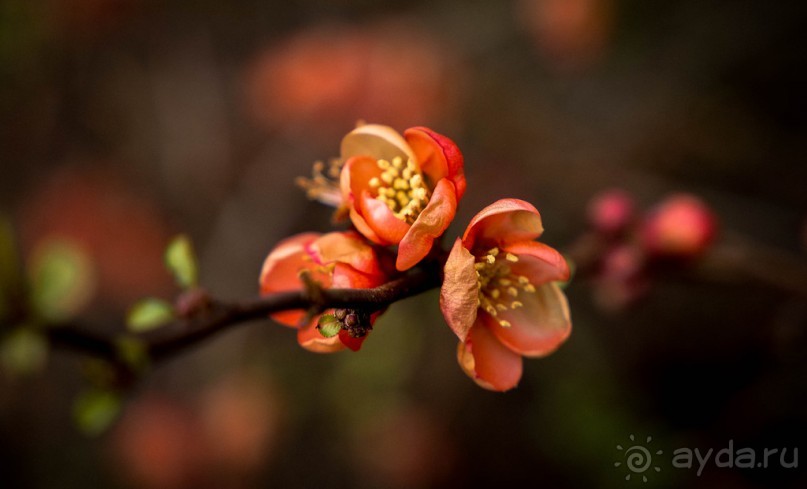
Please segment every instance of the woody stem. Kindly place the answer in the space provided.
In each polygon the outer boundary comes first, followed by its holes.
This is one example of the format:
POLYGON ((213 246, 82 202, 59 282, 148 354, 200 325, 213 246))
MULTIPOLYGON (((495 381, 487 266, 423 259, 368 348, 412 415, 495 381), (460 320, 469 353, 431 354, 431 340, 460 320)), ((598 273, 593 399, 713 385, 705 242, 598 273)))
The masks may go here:
MULTIPOLYGON (((266 318, 269 314, 287 310, 302 309, 317 312, 332 308, 358 309, 373 312, 384 308, 398 301, 441 286, 440 264, 432 262, 423 265, 398 278, 378 287, 366 289, 320 289, 314 293, 310 290, 275 293, 258 298, 233 302, 214 301, 211 307, 188 319, 161 329, 166 330, 182 330, 169 336, 149 334, 139 336, 151 360, 155 362, 166 360, 230 327, 253 320, 266 318)), ((119 366, 123 366, 116 339, 91 332, 74 324, 63 324, 48 328, 45 332, 52 345, 111 362, 119 366)))

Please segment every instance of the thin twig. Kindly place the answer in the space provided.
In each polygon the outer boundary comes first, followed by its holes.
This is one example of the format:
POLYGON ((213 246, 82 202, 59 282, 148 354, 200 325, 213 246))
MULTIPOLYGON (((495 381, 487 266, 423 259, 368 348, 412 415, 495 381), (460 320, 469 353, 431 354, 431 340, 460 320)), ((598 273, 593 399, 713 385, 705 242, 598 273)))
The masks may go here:
MULTIPOLYGON (((315 295, 306 290, 277 293, 250 300, 230 303, 215 302, 210 309, 196 317, 176 324, 174 329, 183 330, 169 337, 146 335, 140 337, 151 361, 156 362, 165 360, 233 326, 257 319, 264 319, 271 313, 296 309, 321 311, 332 308, 362 309, 371 312, 382 309, 397 301, 416 295, 439 286, 441 282, 437 267, 421 267, 399 278, 378 287, 367 289, 321 289, 315 295)), ((90 332, 74 324, 67 324, 46 329, 46 334, 52 346, 70 350, 117 364, 121 364, 118 339, 104 336, 90 332)))

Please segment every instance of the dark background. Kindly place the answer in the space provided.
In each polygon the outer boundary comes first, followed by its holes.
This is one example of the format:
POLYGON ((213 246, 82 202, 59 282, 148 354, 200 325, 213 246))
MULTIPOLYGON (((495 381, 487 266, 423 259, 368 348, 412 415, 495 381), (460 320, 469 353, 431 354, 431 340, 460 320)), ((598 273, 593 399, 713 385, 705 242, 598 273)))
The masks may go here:
MULTIPOLYGON (((291 181, 310 172, 311 162, 337 156, 339 140, 360 119, 404 128, 424 124, 456 140, 465 155, 469 189, 449 234, 451 240, 480 208, 502 197, 522 197, 538 206, 547 230, 542 240, 562 250, 584 229, 585 204, 599 190, 621 186, 647 207, 674 190, 697 193, 715 209, 723 230, 804 259, 807 198, 807 45, 802 41, 807 12, 803 2, 593 0, 457 1, 291 1, 7 0, 0 5, 0 210, 13 221, 25 256, 49 235, 67 236, 86 247, 98 266, 96 294, 80 317, 101 330, 115 332, 129 303, 147 294, 170 298, 175 291, 161 261, 162 247, 176 231, 192 235, 200 254, 203 284, 223 299, 254 296, 262 258, 280 239, 298 231, 328 231, 330 210, 307 200, 291 181)), ((99 438, 82 437, 71 424, 71 400, 82 385, 82 363, 73 355, 53 351, 46 371, 30 379, 0 379, 0 487, 688 487, 807 487, 803 468, 754 468, 717 468, 710 460, 702 474, 670 466, 673 449, 742 447, 804 449, 807 421, 805 392, 807 303, 773 288, 745 283, 659 281, 645 301, 615 313, 599 307, 583 279, 567 288, 575 330, 567 344, 549 358, 527 361, 519 388, 501 395, 477 388, 455 364, 456 339, 441 319, 435 291, 396 305, 381 319, 360 353, 315 355, 299 348, 291 331, 265 321, 234 329, 153 371, 131 398, 121 422, 99 438), (615 464, 632 436, 662 453, 645 483, 615 464)))

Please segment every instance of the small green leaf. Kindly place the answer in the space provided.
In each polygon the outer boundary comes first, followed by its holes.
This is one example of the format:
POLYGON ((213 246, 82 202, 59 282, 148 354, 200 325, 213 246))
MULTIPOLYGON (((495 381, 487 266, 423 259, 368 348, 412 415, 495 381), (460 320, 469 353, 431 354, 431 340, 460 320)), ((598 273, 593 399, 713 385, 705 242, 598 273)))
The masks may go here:
POLYGON ((342 327, 341 323, 334 315, 330 314, 325 314, 320 317, 318 324, 318 329, 321 335, 326 338, 330 338, 338 334, 342 327))
POLYGON ((40 316, 48 320, 58 321, 66 319, 74 315, 91 300, 95 287, 95 276, 93 264, 86 252, 76 243, 61 239, 57 240, 49 240, 40 244, 33 253, 29 269, 31 289, 31 305, 40 316))
POLYGON ((120 411, 122 403, 119 395, 110 391, 97 389, 93 389, 80 394, 74 402, 73 413, 75 421, 79 429, 84 433, 91 436, 101 434, 117 417, 120 411))
POLYGON ((172 321, 175 315, 172 305, 165 301, 154 298, 148 298, 138 302, 131 307, 127 315, 127 327, 130 331, 139 333, 149 331, 160 327, 172 321))
POLYGON ((198 268, 196 256, 190 239, 185 235, 179 235, 173 239, 166 249, 165 256, 165 262, 167 267, 174 276, 177 283, 183 289, 194 287, 198 284, 198 268))
POLYGON ((40 371, 46 363, 48 350, 47 343, 42 334, 30 328, 20 327, 10 333, 0 344, 0 359, 4 368, 11 374, 26 375, 40 371))
POLYGON ((150 360, 148 355, 148 351, 144 342, 140 339, 128 336, 125 336, 118 339, 116 342, 119 357, 135 372, 141 372, 147 368, 150 360))

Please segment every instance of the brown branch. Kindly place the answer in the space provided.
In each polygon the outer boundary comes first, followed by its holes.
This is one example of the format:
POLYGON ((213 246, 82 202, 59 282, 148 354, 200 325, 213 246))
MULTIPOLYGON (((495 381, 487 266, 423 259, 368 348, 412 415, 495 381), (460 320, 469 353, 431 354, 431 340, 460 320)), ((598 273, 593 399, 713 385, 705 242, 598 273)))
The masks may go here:
MULTIPOLYGON (((438 287, 441 283, 439 268, 422 266, 401 277, 376 288, 364 289, 321 289, 316 291, 308 290, 278 293, 250 300, 237 302, 214 302, 211 307, 190 318, 165 329, 179 329, 183 331, 167 337, 158 333, 139 336, 151 361, 156 362, 165 360, 233 326, 257 319, 265 319, 271 313, 294 309, 311 310, 318 312, 332 308, 361 309, 370 312, 380 310, 398 301, 438 287)), ((90 332, 74 324, 65 324, 48 328, 46 334, 52 346, 69 350, 108 361, 119 366, 124 366, 119 352, 118 339, 90 332)))

